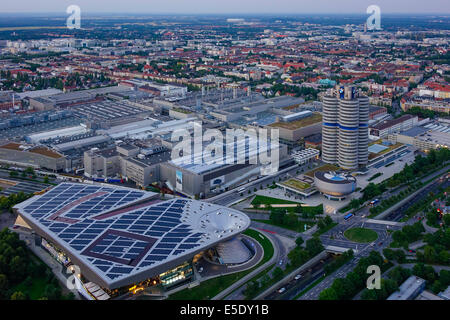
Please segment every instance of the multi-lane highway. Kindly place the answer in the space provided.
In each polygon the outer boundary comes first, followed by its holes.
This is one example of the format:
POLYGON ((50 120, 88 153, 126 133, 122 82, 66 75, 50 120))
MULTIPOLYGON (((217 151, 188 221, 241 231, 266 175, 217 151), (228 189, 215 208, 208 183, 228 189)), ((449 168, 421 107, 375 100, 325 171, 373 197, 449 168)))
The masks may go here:
POLYGON ((439 178, 425 188, 416 196, 415 196, 413 201, 406 202, 406 203, 394 211, 384 218, 385 220, 394 221, 400 221, 404 217, 406 210, 416 203, 424 199, 428 196, 431 191, 436 194, 439 188, 446 188, 450 185, 450 181, 447 179, 443 179, 439 178))

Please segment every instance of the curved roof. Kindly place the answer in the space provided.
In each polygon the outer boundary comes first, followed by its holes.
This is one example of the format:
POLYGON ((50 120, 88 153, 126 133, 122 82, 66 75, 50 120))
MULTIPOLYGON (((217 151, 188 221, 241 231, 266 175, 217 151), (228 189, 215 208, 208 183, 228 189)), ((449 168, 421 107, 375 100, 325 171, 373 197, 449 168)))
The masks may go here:
POLYGON ((184 198, 177 198, 165 201, 156 200, 157 194, 134 189, 105 185, 92 185, 72 183, 62 183, 43 195, 35 196, 14 207, 24 219, 44 237, 51 240, 69 255, 74 262, 82 265, 81 271, 90 280, 110 288, 119 287, 157 275, 179 264, 182 259, 186 260, 200 251, 210 247, 243 231, 250 226, 250 219, 241 212, 212 204, 184 198))
POLYGON ((332 172, 324 172, 318 171, 316 172, 315 173, 315 178, 324 181, 328 183, 337 184, 345 184, 357 182, 355 178, 349 174, 332 172))

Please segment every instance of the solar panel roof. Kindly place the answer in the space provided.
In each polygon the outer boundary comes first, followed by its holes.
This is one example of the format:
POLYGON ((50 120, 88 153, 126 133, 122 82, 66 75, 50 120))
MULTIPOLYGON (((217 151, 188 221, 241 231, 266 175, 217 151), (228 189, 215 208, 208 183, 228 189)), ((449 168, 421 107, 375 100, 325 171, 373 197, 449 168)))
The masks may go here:
POLYGON ((241 212, 221 206, 189 199, 177 198, 161 202, 155 201, 157 194, 129 188, 99 185, 89 185, 74 183, 62 183, 44 194, 35 196, 15 206, 21 216, 39 229, 69 255, 81 261, 100 278, 109 287, 115 287, 115 283, 139 273, 144 281, 148 276, 148 271, 156 266, 168 263, 182 255, 188 256, 244 231, 250 224, 249 218, 241 212))

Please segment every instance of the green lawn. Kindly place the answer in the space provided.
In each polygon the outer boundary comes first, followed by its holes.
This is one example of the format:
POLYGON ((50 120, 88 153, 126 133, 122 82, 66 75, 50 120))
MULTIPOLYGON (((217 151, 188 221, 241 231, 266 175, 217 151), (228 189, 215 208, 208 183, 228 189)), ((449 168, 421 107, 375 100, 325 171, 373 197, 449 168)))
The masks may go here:
POLYGON ((22 283, 21 283, 15 287, 12 291, 13 292, 20 291, 29 295, 30 300, 37 300, 42 297, 44 296, 44 292, 45 288, 48 283, 48 280, 44 277, 40 277, 42 278, 33 278, 33 281, 31 287, 27 287, 22 283))
POLYGON ((322 229, 318 229, 313 235, 315 236, 319 236, 324 233, 330 230, 338 224, 337 222, 334 222, 330 224, 329 225, 322 229))
POLYGON ((266 237, 256 230, 248 229, 242 234, 252 237, 260 243, 264 250, 264 257, 258 264, 258 265, 248 270, 207 280, 196 287, 182 290, 171 295, 167 300, 203 300, 210 299, 215 296, 252 271, 271 259, 274 253, 274 249, 270 241, 266 237))
POLYGON ((378 237, 377 233, 374 231, 370 229, 362 228, 353 228, 349 229, 344 232, 344 236, 351 241, 357 242, 360 243, 366 243, 375 241, 378 237))
POLYGON ((289 187, 291 187, 298 190, 303 190, 307 189, 311 187, 311 185, 305 182, 297 180, 298 179, 290 179, 282 183, 283 184, 289 187))
POLYGON ((255 200, 262 204, 301 204, 298 202, 281 199, 264 196, 258 195, 256 195, 252 201, 252 205, 255 201, 255 200))

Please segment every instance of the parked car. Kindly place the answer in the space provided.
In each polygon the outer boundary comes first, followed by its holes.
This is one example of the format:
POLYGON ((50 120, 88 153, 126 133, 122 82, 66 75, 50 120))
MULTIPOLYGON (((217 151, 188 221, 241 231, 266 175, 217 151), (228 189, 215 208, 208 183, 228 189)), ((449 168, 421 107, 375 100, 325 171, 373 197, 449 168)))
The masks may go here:
POLYGON ((299 273, 298 275, 296 275, 294 279, 297 280, 298 280, 302 277, 301 276, 299 273))
POLYGON ((284 287, 280 289, 279 288, 278 293, 282 294, 280 293, 282 293, 286 291, 286 290, 284 287))

